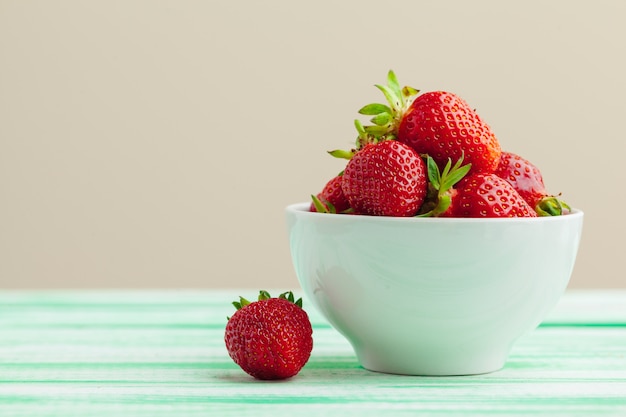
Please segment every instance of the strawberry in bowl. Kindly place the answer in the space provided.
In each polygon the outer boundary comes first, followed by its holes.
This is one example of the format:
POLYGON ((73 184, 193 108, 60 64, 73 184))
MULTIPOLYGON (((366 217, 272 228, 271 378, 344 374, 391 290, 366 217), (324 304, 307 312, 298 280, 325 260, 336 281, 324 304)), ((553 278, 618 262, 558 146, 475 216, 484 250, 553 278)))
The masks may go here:
POLYGON ((406 86, 401 88, 393 71, 389 71, 386 85, 376 85, 384 94, 388 104, 370 103, 359 110, 359 114, 371 116, 371 125, 363 126, 359 120, 354 121, 358 134, 354 149, 329 151, 331 155, 348 160, 345 170, 331 180, 310 204, 311 211, 338 214, 354 213, 381 216, 409 217, 417 215, 424 217, 521 217, 556 216, 568 213, 570 208, 565 202, 547 192, 539 169, 528 160, 514 153, 502 150, 500 142, 490 127, 468 103, 456 94, 443 91, 421 93, 417 89, 406 86), (341 207, 336 211, 333 201, 341 207), (462 210, 458 200, 464 200, 462 210))

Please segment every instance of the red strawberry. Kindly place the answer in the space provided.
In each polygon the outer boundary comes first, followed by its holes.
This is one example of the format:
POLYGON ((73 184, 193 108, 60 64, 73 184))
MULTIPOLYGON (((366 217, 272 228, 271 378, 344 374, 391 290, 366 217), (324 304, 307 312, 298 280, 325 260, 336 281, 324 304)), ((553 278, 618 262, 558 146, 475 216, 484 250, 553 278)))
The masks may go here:
POLYGON ((490 128, 464 100, 454 94, 440 91, 423 94, 417 97, 401 121, 398 132, 398 140, 405 142, 421 153, 427 153, 441 166, 450 158, 455 161, 463 156, 466 162, 472 163, 472 173, 480 172, 489 173, 494 171, 497 166, 501 151, 500 144, 490 128))
POLYGON ((309 359, 313 345, 311 324, 307 314, 302 308, 302 299, 294 301, 293 293, 289 292, 282 294, 277 298, 271 298, 267 292, 261 291, 257 301, 250 302, 241 297, 239 302, 233 302, 238 311, 228 321, 225 332, 225 343, 230 356, 245 372, 258 379, 283 379, 291 377, 297 374, 309 359))
POLYGON ((449 159, 456 161, 462 157, 472 165, 471 173, 491 173, 497 168, 501 151, 499 142, 491 129, 463 99, 454 94, 441 91, 430 92, 418 95, 419 91, 410 87, 400 88, 395 74, 391 70, 388 75, 388 86, 376 85, 386 96, 389 106, 381 104, 371 104, 360 109, 359 113, 374 116, 371 120, 375 125, 365 127, 366 132, 386 138, 394 138, 411 146, 420 154, 428 154, 436 161, 439 167, 443 168, 449 159))
POLYGON ((542 216, 549 216, 560 215, 569 212, 570 208, 567 204, 561 201, 556 197, 548 194, 545 188, 542 175, 539 169, 529 161, 516 154, 509 152, 502 152, 499 164, 495 174, 509 182, 537 213, 542 216))
POLYGON ((456 217, 537 217, 536 213, 511 185, 505 180, 494 174, 474 174, 463 179, 459 184, 457 189, 458 194, 454 201, 453 215, 456 217))
POLYGON ((312 196, 313 201, 310 205, 310 211, 314 212, 335 213, 342 213, 350 209, 350 205, 343 192, 341 187, 342 179, 341 174, 329 180, 320 193, 315 196, 312 196))
POLYGON ((388 216, 414 216, 424 201, 427 188, 427 177, 425 163, 413 149, 403 143, 393 140, 388 140, 377 143, 370 143, 354 154, 347 164, 342 179, 342 189, 351 206, 357 213, 369 215, 388 216))

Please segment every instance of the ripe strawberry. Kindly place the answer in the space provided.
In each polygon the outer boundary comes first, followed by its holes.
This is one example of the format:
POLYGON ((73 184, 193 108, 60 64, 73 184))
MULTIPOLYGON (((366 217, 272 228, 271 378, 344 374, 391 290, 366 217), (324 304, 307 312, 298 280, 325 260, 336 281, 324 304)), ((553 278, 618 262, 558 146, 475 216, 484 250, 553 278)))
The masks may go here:
POLYGON ((459 184, 457 189, 458 194, 454 201, 453 215, 456 217, 537 217, 536 213, 511 185, 505 180, 494 174, 474 174, 463 179, 459 184))
POLYGON ((509 152, 502 152, 499 164, 495 174, 509 182, 537 213, 541 216, 551 216, 560 215, 569 212, 570 208, 567 204, 561 201, 555 196, 549 195, 545 188, 542 175, 539 169, 529 161, 516 154, 509 152))
POLYGON ((309 359, 313 345, 311 324, 307 314, 302 308, 302 299, 295 301, 292 292, 283 293, 277 298, 273 298, 265 291, 261 291, 257 301, 250 302, 240 297, 240 302, 233 302, 238 311, 228 321, 225 332, 225 342, 227 350, 230 356, 245 372, 258 379, 283 379, 291 377, 297 374, 309 359))
POLYGON ((500 144, 491 129, 463 99, 454 94, 441 91, 430 92, 418 95, 419 91, 410 87, 400 88, 395 74, 391 70, 388 75, 388 86, 376 85, 386 96, 389 106, 381 104, 370 104, 359 110, 361 114, 374 116, 371 120, 375 125, 365 127, 367 132, 384 138, 394 138, 409 145, 420 154, 429 154, 437 163, 441 170, 449 159, 456 161, 462 157, 472 165, 471 173, 492 173, 498 165, 501 152, 500 144))
POLYGON ((472 172, 491 173, 497 166, 501 151, 500 144, 490 128, 464 100, 454 94, 439 91, 424 94, 417 97, 403 118, 398 129, 398 140, 405 142, 421 153, 427 153, 441 166, 449 158, 456 160, 464 155, 465 160, 472 164, 472 172))
POLYGON ((351 206, 357 213, 369 215, 405 217, 415 215, 423 203, 427 188, 427 177, 425 163, 413 149, 403 143, 393 140, 387 140, 377 143, 369 143, 355 153, 347 163, 342 178, 342 189, 351 206))
POLYGON ((322 191, 315 196, 311 196, 313 200, 310 205, 310 211, 314 212, 335 213, 342 213, 350 209, 350 205, 341 188, 342 178, 341 174, 336 176, 326 183, 322 191))

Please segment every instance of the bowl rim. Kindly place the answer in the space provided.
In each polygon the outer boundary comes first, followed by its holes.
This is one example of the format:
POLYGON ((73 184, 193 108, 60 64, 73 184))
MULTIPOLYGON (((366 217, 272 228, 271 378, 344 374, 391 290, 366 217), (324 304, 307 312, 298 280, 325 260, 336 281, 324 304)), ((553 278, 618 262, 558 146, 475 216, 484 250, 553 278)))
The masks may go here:
POLYGON ((366 219, 367 221, 383 223, 388 222, 432 223, 491 223, 512 222, 519 223, 530 222, 534 223, 539 222, 552 222, 567 221, 582 218, 585 213, 581 210, 576 208, 572 208, 570 213, 565 215, 559 216, 519 217, 495 218, 473 218, 451 217, 404 217, 374 216, 354 214, 347 215, 343 214, 333 214, 314 212, 309 211, 310 206, 310 202, 301 202, 288 205, 285 209, 286 212, 295 214, 301 216, 321 219, 325 217, 329 220, 362 221, 366 219))

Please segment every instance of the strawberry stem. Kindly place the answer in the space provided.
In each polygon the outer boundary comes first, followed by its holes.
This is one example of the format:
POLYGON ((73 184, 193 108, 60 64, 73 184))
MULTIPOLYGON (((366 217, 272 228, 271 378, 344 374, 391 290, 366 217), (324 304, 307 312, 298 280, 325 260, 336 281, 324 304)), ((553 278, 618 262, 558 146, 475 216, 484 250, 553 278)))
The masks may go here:
POLYGON ((547 196, 540 200, 536 206, 535 210, 539 216, 558 216, 566 214, 570 212, 571 210, 570 206, 564 202, 558 199, 557 196, 547 196))
POLYGON ((471 169, 471 162, 465 165, 461 165, 463 161, 463 154, 453 166, 449 157, 442 173, 432 157, 426 154, 426 160, 429 183, 426 203, 424 203, 420 212, 416 217, 436 217, 444 213, 450 207, 452 200, 450 192, 454 185, 460 181, 471 169))
MULTIPOLYGON (((362 107, 358 112, 363 115, 374 116, 369 120, 374 124, 369 126, 361 127, 361 129, 369 135, 376 137, 376 142, 386 140, 392 140, 396 139, 398 127, 405 113, 419 93, 419 90, 408 86, 401 87, 394 72, 390 70, 387 76, 387 85, 376 84, 375 87, 382 91, 386 99, 388 104, 373 103, 362 107)), ((358 144, 357 149, 362 148, 358 144)), ((357 143, 364 143, 362 140, 357 143)))

